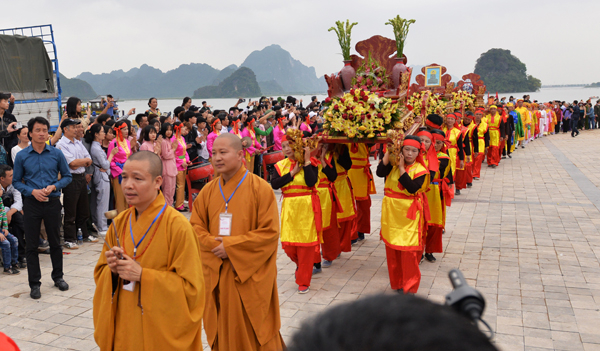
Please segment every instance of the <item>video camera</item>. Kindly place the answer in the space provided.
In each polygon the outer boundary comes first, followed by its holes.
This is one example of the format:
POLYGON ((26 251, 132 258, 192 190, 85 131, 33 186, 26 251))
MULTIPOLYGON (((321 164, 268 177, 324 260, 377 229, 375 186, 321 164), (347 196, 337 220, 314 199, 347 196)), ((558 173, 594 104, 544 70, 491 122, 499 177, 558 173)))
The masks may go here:
POLYGON ((445 304, 451 307, 461 314, 468 318, 476 325, 479 320, 487 327, 490 332, 490 339, 494 338, 494 332, 490 326, 481 318, 485 308, 485 300, 481 294, 476 289, 469 286, 466 281, 462 273, 459 269, 452 269, 449 273, 449 278, 453 287, 453 291, 446 295, 446 302, 445 304))

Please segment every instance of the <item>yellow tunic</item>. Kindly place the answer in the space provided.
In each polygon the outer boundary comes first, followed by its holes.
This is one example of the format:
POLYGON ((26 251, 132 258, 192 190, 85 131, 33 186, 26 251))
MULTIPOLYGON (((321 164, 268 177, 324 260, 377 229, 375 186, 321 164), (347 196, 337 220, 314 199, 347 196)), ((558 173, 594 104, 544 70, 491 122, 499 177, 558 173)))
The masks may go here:
POLYGON ((333 192, 335 188, 334 184, 329 181, 327 177, 323 172, 323 168, 321 164, 319 164, 319 182, 317 188, 320 202, 321 206, 322 218, 322 231, 328 230, 331 225, 331 212, 333 209, 333 192))
POLYGON ((489 115, 485 117, 488 125, 489 135, 490 139, 489 146, 493 146, 498 147, 500 143, 500 137, 501 135, 499 129, 502 118, 500 115, 497 114, 493 116, 489 115))
POLYGON ((370 167, 369 156, 369 150, 365 143, 355 143, 353 144, 347 144, 352 162, 352 166, 350 170, 348 170, 348 176, 352 185, 355 198, 357 201, 362 200, 367 200, 371 194, 376 194, 376 191, 370 167))
MULTIPOLYGON (((93 303, 94 307, 93 312, 95 332, 94 337, 101 350, 202 350, 201 325, 205 304, 205 287, 198 239, 187 219, 172 207, 167 206, 161 219, 156 222, 137 249, 138 261, 143 268, 141 282, 137 282, 133 292, 124 290, 120 278, 113 297, 112 292, 112 274, 106 262, 104 245, 94 272, 96 287, 93 303)), ((128 255, 133 257, 133 243, 129 232, 130 214, 134 213, 131 220, 133 235, 137 243, 143 237, 153 220, 166 203, 162 192, 137 220, 133 208, 129 208, 118 216, 115 221, 121 244, 128 255)), ((117 246, 114 228, 111 224, 106 237, 110 247, 117 246)))
POLYGON ((488 126, 486 122, 482 119, 482 120, 478 126, 476 127, 478 139, 478 149, 481 154, 485 151, 485 134, 488 130, 488 126))
MULTIPOLYGON (((294 244, 306 244, 313 245, 318 243, 318 235, 315 222, 315 214, 313 210, 312 195, 313 191, 317 197, 318 196, 316 187, 309 188, 305 182, 304 169, 300 167, 300 172, 295 175, 292 181, 281 188, 284 198, 281 207, 281 241, 294 244)), ((280 177, 291 172, 292 168, 292 162, 288 157, 274 164, 280 177)))
MULTIPOLYGON (((430 221, 427 222, 429 226, 445 227, 445 204, 442 200, 441 195, 440 181, 447 177, 450 171, 450 167, 445 167, 443 178, 440 176, 440 172, 438 169, 427 190, 426 195, 427 196, 430 214, 430 221)), ((437 155, 438 159, 449 159, 448 155, 442 152, 438 152, 437 155)))
POLYGON ((528 109, 524 107, 518 107, 514 109, 520 114, 523 128, 524 136, 522 137, 518 137, 518 140, 521 141, 525 139, 528 135, 529 129, 531 125, 531 117, 530 113, 528 109))
POLYGON ((225 211, 225 202, 219 188, 219 182, 227 199, 231 195, 247 170, 242 166, 234 176, 226 183, 222 185, 222 178, 218 177, 203 187, 193 205, 193 212, 190 220, 199 239, 202 253, 202 267, 206 283, 206 307, 204 315, 204 325, 209 346, 214 350, 226 351, 231 350, 280 350, 285 347, 280 334, 280 317, 277 284, 277 269, 276 265, 279 234, 279 214, 274 193, 270 185, 260 177, 250 173, 236 191, 228 206, 228 211, 233 214, 231 232, 231 236, 221 238, 229 258, 221 259, 210 251, 220 244, 215 239, 219 233, 219 215, 225 211))
POLYGON ((448 148, 448 154, 450 158, 450 164, 453 176, 454 175, 457 167, 458 155, 458 146, 457 144, 459 136, 461 135, 461 131, 457 128, 453 127, 449 132, 446 132, 446 140, 448 140, 450 144, 448 148))
MULTIPOLYGON (((410 194, 406 189, 400 189, 399 176, 400 178, 400 171, 398 167, 394 167, 386 179, 385 188, 385 195, 382 202, 381 231, 381 236, 387 246, 397 250, 408 251, 419 251, 423 249, 423 244, 422 237, 424 226, 423 206, 424 206, 423 194, 428 187, 427 180, 416 194, 410 194), (415 211, 414 218, 409 218, 412 211, 415 211)), ((409 176, 413 179, 428 174, 428 170, 422 164, 416 163, 405 168, 409 176)))
POLYGON ((340 201, 340 211, 337 215, 338 222, 342 222, 346 221, 351 220, 356 216, 355 211, 355 200, 349 179, 346 170, 336 161, 336 170, 338 175, 336 180, 334 184, 337 192, 338 197, 340 201))

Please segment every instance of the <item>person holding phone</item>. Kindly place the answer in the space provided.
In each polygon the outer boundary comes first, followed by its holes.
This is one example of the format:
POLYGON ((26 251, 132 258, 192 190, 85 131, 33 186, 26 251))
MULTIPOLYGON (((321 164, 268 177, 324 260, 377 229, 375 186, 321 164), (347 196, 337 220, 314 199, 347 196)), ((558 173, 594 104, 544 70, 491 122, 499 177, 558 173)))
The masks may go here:
MULTIPOLYGON (((11 97, 11 94, 0 93, 0 145, 6 150, 11 150, 13 146, 17 144, 17 126, 17 121, 14 115, 9 112, 9 101, 11 97)), ((12 158, 10 161, 12 162, 12 158)))

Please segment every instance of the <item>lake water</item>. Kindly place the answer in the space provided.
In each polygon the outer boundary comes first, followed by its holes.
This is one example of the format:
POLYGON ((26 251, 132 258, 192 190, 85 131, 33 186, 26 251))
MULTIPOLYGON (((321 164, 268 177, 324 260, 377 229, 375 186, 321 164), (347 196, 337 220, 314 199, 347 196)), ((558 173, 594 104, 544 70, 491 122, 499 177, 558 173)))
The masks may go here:
MULTIPOLYGON (((526 94, 531 95, 531 100, 537 100, 541 102, 547 102, 553 100, 558 100, 571 102, 574 100, 586 100, 591 97, 600 97, 600 88, 566 87, 564 88, 542 88, 539 92, 521 93, 507 93, 499 94, 499 97, 505 97, 508 99, 511 95, 518 99, 526 94)), ((147 100, 123 100, 118 102, 120 110, 127 111, 132 108, 136 108, 136 113, 144 112, 148 109, 147 100)), ((181 105, 183 98, 177 99, 158 99, 158 108, 164 113, 173 111, 176 107, 181 105)), ((236 104, 237 99, 206 99, 209 105, 212 105, 212 109, 223 109, 227 110, 236 104)), ((310 101, 311 95, 295 95, 298 100, 302 99, 305 107, 310 101)), ((192 103, 197 106, 200 106, 203 99, 193 99, 192 103)), ((327 97, 324 93, 316 96, 321 101, 327 97)), ((239 105, 241 106, 247 106, 248 97, 246 102, 239 105)), ((259 97, 251 97, 252 101, 257 100, 259 97)), ((594 102, 599 98, 593 98, 594 102)))

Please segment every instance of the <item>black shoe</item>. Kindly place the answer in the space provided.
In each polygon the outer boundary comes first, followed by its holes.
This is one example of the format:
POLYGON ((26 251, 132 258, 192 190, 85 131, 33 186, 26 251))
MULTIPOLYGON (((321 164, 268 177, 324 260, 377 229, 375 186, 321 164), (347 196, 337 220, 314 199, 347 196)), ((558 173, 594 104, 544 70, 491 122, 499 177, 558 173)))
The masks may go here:
POLYGON ((20 273, 19 271, 11 267, 7 268, 4 268, 3 274, 4 273, 6 275, 15 275, 20 273))
POLYGON ((18 274, 21 272, 18 269, 17 264, 13 264, 11 267, 11 268, 13 272, 13 274, 18 274))
POLYGON ((512 156, 510 155, 507 156, 510 158, 512 158, 512 156))
POLYGON ((460 195, 461 194, 460 190, 456 189, 455 194, 456 195, 460 195))
POLYGON ((351 245, 353 245, 357 243, 358 241, 358 239, 354 239, 352 240, 351 241, 351 245))
POLYGON ((429 262, 435 262, 436 260, 436 259, 433 255, 432 253, 427 253, 426 252, 425 257, 429 262))
POLYGON ((424 256, 422 253, 422 256, 420 260, 419 265, 424 261, 424 256))
POLYGON ((26 261, 20 261, 17 263, 17 267, 22 269, 27 268, 27 264, 26 261))
POLYGON ((466 186, 467 184, 467 188, 471 188, 472 187, 472 183, 467 183, 466 186))
POLYGON ((472 178, 475 180, 479 180, 481 178, 477 177, 472 178))
POLYGON ((33 287, 32 289, 31 287, 30 297, 33 299, 40 299, 41 297, 40 287, 33 287))
POLYGON ((506 159, 506 156, 502 156, 502 159, 506 159))
POLYGON ((55 286, 59 288, 60 291, 66 291, 69 289, 69 285, 64 281, 65 280, 61 278, 57 280, 56 280, 54 284, 55 286))
POLYGON ((43 254, 48 254, 49 256, 50 252, 50 249, 47 249, 43 250, 38 250, 38 253, 43 254))
POLYGON ((399 294, 402 294, 403 296, 404 292, 403 289, 398 289, 395 291, 399 294))
POLYGON ((358 232, 358 240, 361 241, 365 239, 365 234, 360 232, 358 232))

